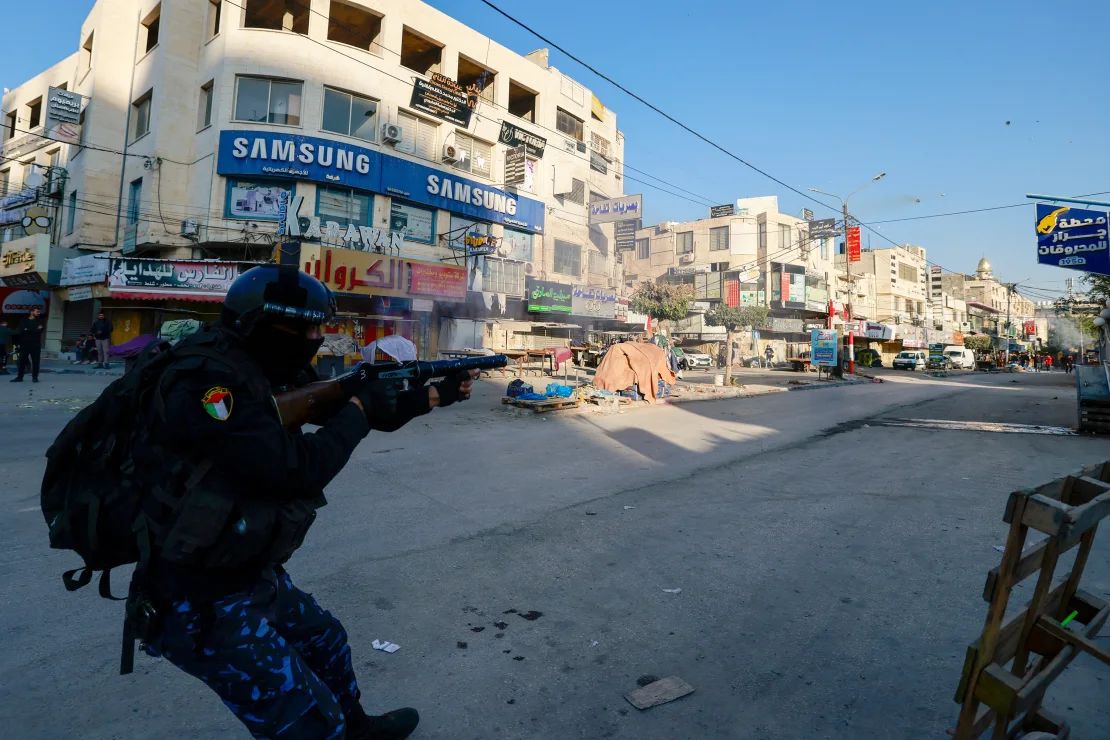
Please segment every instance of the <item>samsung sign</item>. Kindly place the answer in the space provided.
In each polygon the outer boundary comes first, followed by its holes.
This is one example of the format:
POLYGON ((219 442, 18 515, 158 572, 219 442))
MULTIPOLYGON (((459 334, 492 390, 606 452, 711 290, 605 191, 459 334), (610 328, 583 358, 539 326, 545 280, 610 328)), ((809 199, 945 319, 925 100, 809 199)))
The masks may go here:
POLYGON ((217 170, 219 175, 288 179, 340 185, 366 191, 397 196, 413 202, 447 210, 457 214, 537 233, 543 233, 545 210, 543 203, 516 195, 454 174, 348 143, 313 137, 261 131, 222 131, 220 137, 217 170))

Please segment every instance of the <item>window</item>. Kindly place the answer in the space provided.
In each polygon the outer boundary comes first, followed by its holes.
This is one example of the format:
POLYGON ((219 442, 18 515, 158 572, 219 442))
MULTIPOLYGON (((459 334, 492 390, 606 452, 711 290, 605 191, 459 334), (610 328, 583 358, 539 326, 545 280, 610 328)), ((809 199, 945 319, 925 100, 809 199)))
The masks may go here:
POLYGON ((590 251, 588 255, 588 267, 590 275, 597 275, 604 276, 608 274, 608 262, 605 255, 596 251, 590 251))
POLYGON ((487 258, 481 260, 482 266, 482 292, 498 293, 516 296, 523 296, 525 283, 524 263, 487 258))
POLYGON ((375 141, 376 137, 378 102, 369 98, 325 87, 322 129, 328 131, 351 136, 368 141, 375 141))
POLYGON ((642 260, 650 258, 650 239, 646 238, 641 239, 636 239, 636 246, 637 258, 642 260))
POLYGON ((142 37, 141 42, 144 53, 148 53, 158 44, 160 21, 160 3, 154 9, 141 23, 142 27, 141 35, 142 37))
POLYGON ((504 228, 503 245, 509 246, 508 257, 511 259, 523 262, 531 262, 533 259, 533 235, 529 233, 507 228, 504 228))
POLYGON ((141 195, 142 189, 142 178, 138 178, 130 183, 129 188, 129 197, 127 211, 127 224, 130 226, 136 225, 139 219, 141 195))
POLYGON ((80 56, 81 67, 83 71, 91 70, 93 49, 94 34, 91 31, 82 45, 80 56))
POLYGON ((10 181, 10 169, 0 171, 0 196, 6 195, 8 192, 10 181))
POLYGON ((791 243, 790 230, 790 226, 786 224, 779 224, 779 248, 785 248, 789 247, 791 243))
POLYGON ((710 229, 710 250, 713 251, 729 250, 729 226, 722 226, 716 227, 710 229))
POLYGON ((610 151, 610 142, 606 139, 595 132, 591 132, 590 143, 591 150, 599 154, 607 160, 611 160, 610 151))
POLYGON ((335 0, 331 0, 327 40, 346 44, 377 53, 381 53, 378 45, 382 30, 382 17, 365 8, 335 0))
POLYGON ((28 129, 34 129, 41 123, 42 101, 41 97, 28 104, 29 114, 28 129))
POLYGON ((820 248, 820 258, 823 260, 830 260, 830 251, 829 246, 830 240, 826 238, 819 240, 820 248))
POLYGON ((556 239, 554 243, 554 272, 566 275, 579 276, 581 272, 581 246, 571 243, 556 239))
POLYGON ((494 103, 494 82, 497 73, 461 55, 458 59, 458 83, 464 90, 476 92, 481 99, 494 103))
POLYGON ((211 125, 212 102, 214 81, 212 79, 200 87, 200 95, 198 109, 198 120, 197 125, 199 131, 211 125))
POLYGON ((400 59, 401 65, 426 76, 441 71, 442 53, 443 47, 438 43, 420 34, 405 26, 403 29, 400 59))
POLYGON ((18 113, 14 111, 6 115, 6 139, 9 140, 15 138, 17 131, 18 113))
POLYGON ((391 203, 390 230, 403 233, 406 240, 429 244, 435 244, 435 230, 436 210, 423 208, 399 202, 395 197, 391 203))
POLYGON ((536 108, 537 94, 510 79, 509 84, 509 95, 508 110, 510 114, 531 122, 536 122, 536 108))
POLYGON ((436 136, 438 125, 427 120, 403 112, 398 114, 398 120, 403 130, 402 141, 395 145, 396 150, 429 160, 436 158, 436 136))
POLYGON ((209 5, 207 19, 207 33, 209 39, 219 34, 222 14, 222 0, 209 0, 209 5))
POLYGON ((149 90, 132 104, 132 129, 133 133, 132 137, 132 141, 136 140, 147 134, 150 129, 152 90, 149 90))
POLYGON ((556 128, 559 131, 566 134, 579 141, 584 141, 584 122, 578 118, 560 108, 557 108, 556 128))
POLYGON ((76 190, 69 192, 68 201, 68 208, 66 220, 65 234, 70 235, 74 232, 76 216, 78 195, 76 190))
POLYGON ((53 169, 58 167, 60 159, 60 147, 51 151, 47 152, 48 160, 48 166, 52 174, 53 169))
POLYGON ((318 186, 316 212, 322 222, 333 221, 344 227, 352 224, 370 226, 372 221, 372 196, 360 193, 348 188, 339 188, 323 186, 318 186))
POLYGON ((692 253, 694 250, 694 235, 692 231, 685 232, 680 232, 676 233, 676 246, 678 254, 683 254, 692 253))
POLYGON ((758 248, 762 249, 766 249, 768 245, 767 232, 767 224, 765 220, 760 220, 757 225, 758 237, 758 248))
POLYGON ((290 186, 267 181, 230 179, 227 181, 226 212, 229 218, 278 221, 281 193, 286 192, 291 197, 293 192, 290 186))
POLYGON ((273 123, 296 126, 300 125, 302 97, 302 83, 298 81, 289 81, 265 78, 239 76, 237 80, 235 120, 265 123, 273 123))
POLYGON ((909 281, 916 282, 918 278, 918 270, 913 266, 905 263, 899 262, 897 266, 898 275, 899 279, 909 281))
POLYGON ((310 0, 246 0, 244 27, 249 28, 291 31, 295 33, 308 34, 310 4, 310 0))
POLYGON ((460 132, 455 134, 455 144, 461 155, 454 166, 459 169, 487 178, 492 178, 492 145, 460 132))

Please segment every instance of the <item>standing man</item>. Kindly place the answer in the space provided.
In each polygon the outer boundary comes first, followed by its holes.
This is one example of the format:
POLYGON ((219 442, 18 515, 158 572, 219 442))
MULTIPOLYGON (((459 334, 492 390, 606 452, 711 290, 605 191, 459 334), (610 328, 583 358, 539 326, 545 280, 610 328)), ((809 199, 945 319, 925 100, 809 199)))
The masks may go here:
POLYGON ((135 468, 154 473, 143 517, 150 555, 134 574, 129 604, 149 603, 158 615, 142 638, 147 653, 166 660, 209 686, 255 737, 292 739, 401 740, 415 729, 419 715, 411 707, 373 716, 363 711, 346 631, 338 619, 294 584, 284 565, 300 546, 320 507, 326 504, 323 492, 370 430, 394 431, 415 417, 469 397, 473 373, 464 373, 436 384, 403 391, 390 383, 364 386, 311 433, 285 428, 274 399, 275 391, 311 381, 309 365, 323 341, 321 327, 334 313, 334 300, 325 285, 294 268, 269 265, 252 268, 236 279, 227 293, 219 323, 180 341, 174 351, 191 348, 203 351, 173 360, 159 380, 158 397, 147 412, 147 433, 134 452, 135 468), (166 459, 186 461, 176 484, 165 477, 166 459))
POLYGON ((6 321, 0 321, 0 374, 8 374, 7 365, 10 348, 12 344, 13 334, 6 321))
POLYGON ((100 311, 97 319, 92 323, 91 332, 95 343, 98 360, 98 368, 108 369, 108 357, 111 341, 111 336, 113 329, 112 323, 107 319, 104 312, 100 311))
POLYGON ((771 367, 775 353, 773 348, 769 343, 765 349, 764 353, 766 360, 766 366, 771 367))
POLYGON ((33 382, 39 382, 40 361, 42 337, 45 327, 45 322, 40 308, 36 306, 31 309, 30 315, 21 320, 18 328, 17 341, 19 348, 19 359, 16 377, 10 382, 22 382, 25 373, 29 364, 31 369, 33 382))

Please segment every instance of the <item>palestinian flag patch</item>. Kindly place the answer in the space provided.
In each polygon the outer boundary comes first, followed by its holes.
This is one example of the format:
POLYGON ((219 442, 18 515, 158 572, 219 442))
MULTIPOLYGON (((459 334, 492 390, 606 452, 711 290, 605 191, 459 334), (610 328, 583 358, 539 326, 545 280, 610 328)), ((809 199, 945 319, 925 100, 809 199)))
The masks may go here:
POLYGON ((202 399, 202 404, 207 414, 214 419, 221 421, 226 421, 231 415, 233 404, 233 398, 231 393, 226 387, 213 387, 206 392, 202 399))

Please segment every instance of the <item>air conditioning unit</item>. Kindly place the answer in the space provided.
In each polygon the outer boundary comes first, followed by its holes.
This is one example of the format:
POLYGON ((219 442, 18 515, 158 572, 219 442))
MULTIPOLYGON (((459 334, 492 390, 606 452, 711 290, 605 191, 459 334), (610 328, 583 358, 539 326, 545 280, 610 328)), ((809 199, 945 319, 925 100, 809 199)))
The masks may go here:
POLYGON ((462 162, 466 160, 468 155, 466 151, 459 149, 455 144, 445 143, 443 148, 442 161, 448 163, 453 164, 462 162))
POLYGON ((199 226, 198 221, 194 219, 186 219, 181 222, 180 233, 181 236, 195 236, 198 234, 199 226))
POLYGON ((526 275, 534 275, 534 264, 530 262, 525 264, 524 270, 526 275))
POLYGON ((391 123, 385 123, 382 127, 382 138, 385 143, 397 144, 403 140, 403 128, 399 125, 391 123))
POLYGON ((679 260, 680 264, 691 264, 694 262, 695 254, 691 253, 680 255, 679 260))

